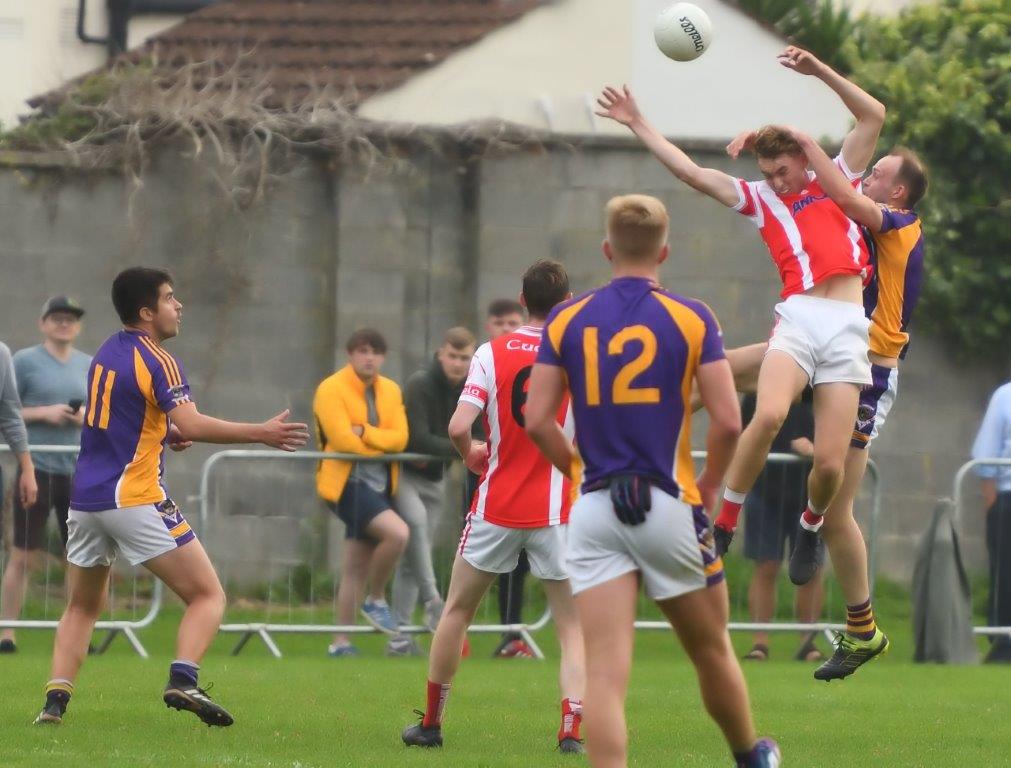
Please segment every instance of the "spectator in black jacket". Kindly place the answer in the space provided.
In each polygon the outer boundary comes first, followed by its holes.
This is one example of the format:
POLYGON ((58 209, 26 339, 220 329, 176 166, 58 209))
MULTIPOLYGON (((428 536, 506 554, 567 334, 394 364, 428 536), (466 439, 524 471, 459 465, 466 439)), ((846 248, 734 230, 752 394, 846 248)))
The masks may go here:
MULTIPOLYGON (((393 585, 392 599, 394 612, 401 624, 410 624, 415 607, 419 601, 423 604, 425 624, 434 631, 442 612, 443 602, 437 587, 432 560, 432 547, 429 532, 445 500, 444 473, 447 461, 458 457, 448 435, 448 425, 462 390, 476 346, 474 335, 467 328, 455 327, 448 330, 431 363, 424 369, 413 374, 406 382, 404 395, 409 431, 408 451, 436 456, 446 460, 404 465, 395 501, 396 508, 411 529, 408 547, 398 566, 393 585)), ((392 636, 387 648, 388 655, 417 655, 418 649, 412 638, 405 634, 392 636)))

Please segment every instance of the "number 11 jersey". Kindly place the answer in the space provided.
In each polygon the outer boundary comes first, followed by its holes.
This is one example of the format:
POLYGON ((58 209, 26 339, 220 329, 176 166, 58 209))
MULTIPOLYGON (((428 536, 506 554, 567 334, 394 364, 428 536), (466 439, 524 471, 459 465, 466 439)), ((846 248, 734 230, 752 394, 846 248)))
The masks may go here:
MULTIPOLYGON (((524 414, 530 375, 541 341, 541 329, 525 326, 479 346, 475 354, 460 399, 483 410, 490 459, 471 503, 471 514, 494 524, 511 528, 536 528, 568 523, 570 504, 570 480, 550 464, 526 434, 524 414)), ((558 420, 568 437, 572 437, 572 420, 567 398, 559 409, 558 420)))
POLYGON ((544 328, 537 362, 562 367, 566 373, 579 451, 585 465, 583 490, 592 489, 613 475, 634 474, 649 478, 657 487, 691 505, 701 504, 691 454, 691 392, 698 366, 725 358, 721 330, 711 310, 703 302, 671 294, 645 278, 625 277, 612 280, 608 285, 555 307, 544 328))
POLYGON ((108 338, 94 356, 88 378, 89 395, 79 457, 71 494, 71 509, 89 512, 158 503, 169 498, 162 483, 164 444, 168 434, 170 412, 178 406, 191 401, 189 384, 177 360, 143 331, 128 328, 108 338))

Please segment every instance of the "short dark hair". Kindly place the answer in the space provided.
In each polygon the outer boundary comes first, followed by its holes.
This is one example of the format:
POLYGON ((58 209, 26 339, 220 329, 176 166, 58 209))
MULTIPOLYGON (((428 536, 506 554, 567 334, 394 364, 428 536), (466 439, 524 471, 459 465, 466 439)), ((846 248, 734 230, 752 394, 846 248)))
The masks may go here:
POLYGON ((447 330, 444 335, 443 344, 449 346, 458 351, 476 346, 476 338, 470 330, 461 326, 457 326, 447 330))
POLYGON ((487 317, 500 317, 508 315, 517 314, 523 315, 524 311, 523 307, 516 299, 500 298, 494 300, 489 304, 487 312, 487 317))
POLYGON ((522 281, 522 294, 531 317, 545 318, 554 306, 564 300, 569 293, 569 279, 564 267, 558 261, 543 259, 538 261, 525 271, 522 281))
POLYGON ((365 327, 355 330, 348 339, 346 345, 346 351, 350 354, 362 347, 368 346, 372 348, 376 353, 385 355, 387 351, 387 343, 385 338, 377 329, 365 327))
POLYGON ((896 146, 888 154, 900 157, 902 161, 896 176, 896 182, 903 184, 906 189, 906 207, 912 209, 922 200, 928 190, 928 177, 924 166, 918 155, 914 151, 902 146, 896 146))
POLYGON ((112 283, 112 302, 123 324, 136 323, 140 318, 139 312, 143 307, 156 311, 161 287, 166 284, 173 285, 173 278, 169 272, 160 268, 138 267, 131 267, 120 272, 112 283))

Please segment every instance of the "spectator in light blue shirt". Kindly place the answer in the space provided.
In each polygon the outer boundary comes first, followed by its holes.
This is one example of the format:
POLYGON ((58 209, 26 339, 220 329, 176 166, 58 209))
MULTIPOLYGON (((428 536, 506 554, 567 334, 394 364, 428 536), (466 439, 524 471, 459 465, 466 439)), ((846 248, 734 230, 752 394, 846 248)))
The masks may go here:
MULTIPOLYGON (((48 300, 43 307, 39 326, 43 339, 41 344, 17 352, 13 357, 13 368, 29 444, 79 446, 87 393, 87 376, 92 357, 74 348, 74 344, 81 331, 81 321, 84 311, 77 302, 67 296, 57 296, 48 300)), ((2 583, 2 617, 15 620, 20 614, 29 571, 43 547, 45 527, 51 511, 55 512, 56 521, 63 544, 67 542, 67 520, 70 501, 70 490, 76 459, 74 454, 33 453, 34 477, 38 487, 37 499, 26 504, 16 497, 13 507, 13 545, 2 583)), ((5 628, 0 635, 0 654, 16 651, 13 630, 5 628)))
MULTIPOLYGON (((990 590, 988 602, 988 618, 991 626, 1011 627, 1011 467, 1003 467, 980 465, 975 470, 981 479, 984 502, 987 509, 986 522, 986 538, 990 564, 990 590)), ((974 459, 1011 458, 1011 382, 996 389, 991 399, 973 446, 972 455, 974 459)), ((995 636, 985 661, 1011 663, 1011 634, 995 636)))

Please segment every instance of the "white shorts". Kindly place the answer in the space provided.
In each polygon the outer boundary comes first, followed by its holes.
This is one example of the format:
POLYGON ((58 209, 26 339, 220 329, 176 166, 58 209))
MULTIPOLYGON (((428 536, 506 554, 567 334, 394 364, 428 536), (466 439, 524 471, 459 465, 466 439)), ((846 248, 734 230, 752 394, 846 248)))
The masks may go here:
POLYGON ((701 507, 694 508, 653 486, 651 508, 644 523, 634 526, 623 524, 615 514, 608 490, 593 491, 580 497, 573 507, 570 518, 567 563, 573 594, 605 583, 630 572, 640 572, 647 597, 659 601, 669 599, 719 583, 724 579, 722 560, 717 557, 708 518, 701 507))
POLYGON ((776 323, 767 349, 785 352, 806 372, 812 385, 841 382, 869 385, 872 381, 868 351, 870 323, 860 305, 828 299, 796 294, 775 306, 776 323))
POLYGON ((195 538, 195 534, 174 502, 166 501, 161 503, 90 512, 70 509, 68 516, 67 560, 80 567, 110 566, 115 561, 117 552, 121 552, 132 566, 138 565, 182 546, 195 538))
POLYGON ((888 416, 897 396, 898 368, 889 368, 874 364, 872 368, 872 383, 861 390, 856 423, 850 444, 856 448, 864 449, 877 437, 888 416))
POLYGON ((517 566, 521 550, 525 550, 528 556, 531 571, 537 579, 555 581, 568 579, 565 564, 566 524, 532 528, 511 528, 498 525, 470 513, 460 541, 459 553, 469 564, 481 571, 500 574, 511 573, 517 566))

